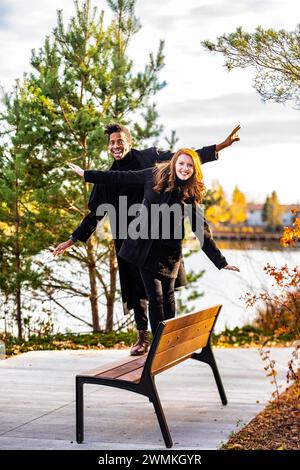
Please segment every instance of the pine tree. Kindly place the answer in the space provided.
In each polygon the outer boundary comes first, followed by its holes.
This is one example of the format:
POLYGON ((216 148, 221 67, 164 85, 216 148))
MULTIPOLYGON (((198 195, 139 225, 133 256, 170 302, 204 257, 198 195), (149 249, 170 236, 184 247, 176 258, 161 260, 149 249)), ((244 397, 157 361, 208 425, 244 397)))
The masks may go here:
MULTIPOLYGON (((104 26, 104 12, 99 13, 87 0, 82 6, 75 2, 76 15, 64 26, 62 12, 58 11, 58 22, 53 34, 45 39, 44 45, 37 51, 33 51, 31 62, 34 71, 24 78, 19 94, 22 111, 22 132, 18 134, 18 144, 30 154, 30 163, 17 153, 19 172, 23 168, 34 190, 34 203, 38 206, 40 214, 38 229, 34 235, 38 250, 45 249, 54 241, 58 243, 68 237, 86 212, 90 188, 67 169, 67 162, 71 161, 85 168, 107 168, 111 161, 106 155, 107 139, 103 131, 108 122, 117 121, 130 126, 137 143, 141 143, 160 134, 162 127, 156 124, 157 114, 153 97, 165 84, 157 78, 164 64, 163 45, 161 41, 156 55, 151 54, 143 71, 135 72, 133 61, 127 56, 128 44, 141 27, 134 13, 135 0, 109 0, 109 4, 115 16, 108 26, 104 26)), ((43 288, 54 302, 56 290, 63 290, 71 295, 89 298, 91 307, 93 330, 100 331, 99 312, 99 299, 103 292, 107 308, 106 329, 111 329, 113 321, 113 307, 116 296, 116 276, 114 248, 111 239, 100 241, 95 233, 89 240, 86 246, 77 246, 59 263, 76 262, 76 271, 88 271, 89 287, 57 277, 54 269, 40 262, 39 267, 44 276, 43 288)), ((16 131, 13 131, 10 148, 15 146, 16 131)), ((7 107, 6 120, 9 113, 7 107)))
MULTIPOLYGON (((16 319, 19 337, 23 337, 24 313, 24 301, 22 293, 32 288, 36 288, 41 285, 42 279, 39 273, 35 270, 32 262, 33 256, 37 254, 46 244, 51 242, 50 231, 39 232, 39 224, 44 215, 40 209, 36 199, 36 191, 40 189, 39 181, 33 167, 34 159, 31 153, 30 146, 25 143, 24 138, 26 131, 27 119, 24 120, 24 111, 22 107, 22 98, 18 82, 12 95, 4 94, 3 98, 6 108, 5 124, 1 130, 2 143, 0 149, 0 192, 1 196, 0 207, 0 259, 1 263, 0 278, 0 290, 5 300, 5 304, 11 306, 12 315, 16 319)), ((55 218, 55 210, 47 219, 50 225, 51 218, 55 218)))
POLYGON ((262 213, 262 218, 266 223, 268 230, 275 230, 279 229, 282 223, 281 219, 282 211, 276 191, 273 191, 271 196, 267 196, 266 200, 263 206, 262 213))

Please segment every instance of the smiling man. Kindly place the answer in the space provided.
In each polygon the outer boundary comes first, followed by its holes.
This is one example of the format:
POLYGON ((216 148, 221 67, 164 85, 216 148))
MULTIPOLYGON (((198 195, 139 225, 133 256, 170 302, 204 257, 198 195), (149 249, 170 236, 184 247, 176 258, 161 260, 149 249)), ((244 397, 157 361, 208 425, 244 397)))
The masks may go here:
MULTIPOLYGON (((97 216, 97 208, 102 204, 111 204, 115 209, 117 220, 119 220, 119 196, 127 196, 127 206, 130 207, 134 204, 141 204, 144 196, 143 189, 138 188, 127 185, 115 187, 110 187, 100 184, 94 184, 88 204, 89 212, 72 234, 69 240, 58 245, 52 253, 56 256, 62 254, 78 241, 86 243, 96 228, 97 224, 105 215, 97 216)), ((144 285, 137 267, 117 255, 122 298, 125 313, 133 309, 135 322, 138 332, 137 341, 131 350, 131 355, 142 355, 148 351, 149 343, 148 329, 147 302, 144 285)), ((105 133, 108 137, 108 150, 115 159, 109 171, 135 171, 152 167, 158 162, 167 161, 171 159, 174 154, 170 151, 163 151, 153 147, 143 150, 137 150, 132 147, 132 137, 129 130, 121 124, 114 123, 106 126, 105 133)), ((219 151, 239 140, 238 132, 241 126, 237 126, 222 143, 201 148, 197 152, 202 164, 208 162, 217 160, 219 151)), ((186 284, 184 267, 182 262, 175 286, 180 287, 186 284)), ((124 239, 117 236, 114 239, 117 254, 120 250, 124 239)), ((127 227, 134 218, 128 216, 127 227)))
POLYGON ((113 157, 116 161, 120 160, 126 156, 130 152, 132 145, 132 138, 130 133, 125 126, 117 125, 114 129, 113 124, 111 127, 107 126, 105 133, 109 135, 108 148, 113 157), (109 134, 110 130, 115 131, 109 134))

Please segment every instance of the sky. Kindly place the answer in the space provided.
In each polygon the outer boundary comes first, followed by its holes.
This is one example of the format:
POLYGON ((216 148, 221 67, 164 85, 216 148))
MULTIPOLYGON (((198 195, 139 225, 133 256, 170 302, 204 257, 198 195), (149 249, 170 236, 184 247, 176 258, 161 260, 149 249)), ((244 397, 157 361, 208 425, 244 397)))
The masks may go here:
MULTIPOLYGON (((169 135, 174 128, 179 138, 178 146, 200 147, 221 142, 237 124, 241 124, 240 142, 221 152, 219 161, 202 166, 207 188, 216 180, 220 182, 229 196, 236 184, 246 194, 249 200, 261 202, 275 189, 278 193, 280 202, 284 204, 300 203, 299 184, 300 111, 295 109, 293 104, 263 103, 252 85, 254 74, 250 69, 227 71, 224 66, 224 59, 221 55, 208 53, 200 43, 206 39, 215 40, 219 35, 232 32, 239 26, 252 33, 258 25, 267 28, 293 30, 300 21, 300 1, 294 0, 137 0, 136 13, 140 19, 142 27, 130 44, 129 52, 136 70, 142 69, 150 53, 157 50, 160 39, 165 41, 165 66, 160 74, 160 79, 166 81, 167 85, 156 97, 160 119, 165 127, 164 135, 169 135)), ((8 90, 17 78, 30 69, 29 61, 32 49, 42 46, 45 36, 51 32, 56 24, 56 9, 63 9, 65 21, 75 13, 73 0, 0 0, 0 84, 8 90)), ((106 11, 108 20, 110 12, 105 0, 92 0, 92 4, 106 11)), ((166 147, 163 137, 159 145, 166 147)))

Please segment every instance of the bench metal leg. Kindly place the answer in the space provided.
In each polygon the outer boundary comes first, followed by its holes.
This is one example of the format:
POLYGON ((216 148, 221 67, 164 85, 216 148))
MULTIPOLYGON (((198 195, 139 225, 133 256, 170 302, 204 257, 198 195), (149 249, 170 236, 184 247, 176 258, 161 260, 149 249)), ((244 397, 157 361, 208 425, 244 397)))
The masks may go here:
POLYGON ((208 364, 212 369, 214 376, 218 389, 222 403, 223 405, 227 405, 228 401, 226 395, 222 382, 218 369, 213 352, 210 346, 207 346, 202 349, 201 353, 194 353, 192 357, 192 358, 208 364))
POLYGON ((84 438, 84 418, 83 397, 83 387, 84 383, 80 378, 76 377, 76 439, 77 443, 82 443, 84 438))
POLYGON ((154 382, 152 382, 151 389, 148 396, 150 401, 151 403, 152 401, 156 414, 160 427, 164 440, 165 444, 167 448, 171 448, 173 444, 172 440, 167 423, 162 407, 156 387, 154 382))

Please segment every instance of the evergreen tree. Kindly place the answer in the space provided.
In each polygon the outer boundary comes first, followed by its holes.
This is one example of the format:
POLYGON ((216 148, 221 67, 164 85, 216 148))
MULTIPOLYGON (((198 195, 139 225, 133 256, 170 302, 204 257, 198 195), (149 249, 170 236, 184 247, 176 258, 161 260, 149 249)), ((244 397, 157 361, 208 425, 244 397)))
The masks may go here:
POLYGON ((267 196, 266 200, 263 206, 262 213, 262 218, 266 223, 268 230, 275 230, 279 229, 282 223, 281 218, 282 214, 282 210, 276 191, 273 191, 271 196, 267 196))
POLYGON ((271 197, 267 196, 262 208, 262 219, 265 223, 266 222, 270 220, 270 198, 271 197))
MULTIPOLYGON (((24 301, 22 293, 31 288, 36 289, 42 282, 41 276, 35 270, 31 258, 38 253, 45 245, 51 242, 51 235, 49 238, 49 228, 39 233, 39 225, 44 219, 45 214, 40 209, 35 196, 40 187, 38 175, 34 175, 27 170, 32 167, 34 158, 29 147, 24 141, 27 119, 24 120, 24 113, 19 85, 17 84, 14 91, 11 95, 4 95, 3 97, 6 108, 6 117, 5 126, 2 126, 1 132, 2 142, 0 148, 0 192, 1 196, 0 207, 0 260, 1 264, 0 277, 0 290, 5 300, 4 304, 11 306, 13 316, 16 320, 18 329, 18 336, 22 338, 24 319, 23 311, 24 301)), ((55 210, 45 218, 50 226, 57 214, 55 210)))
MULTIPOLYGON (((28 182, 26 189, 29 195, 31 186, 34 207, 38 207, 40 216, 32 232, 32 255, 54 243, 67 238, 86 212, 90 186, 79 180, 67 167, 69 160, 85 168, 107 168, 111 162, 104 152, 107 145, 107 139, 103 132, 105 124, 112 121, 117 121, 130 126, 138 145, 150 138, 156 138, 163 128, 155 123, 158 116, 152 98, 165 84, 158 79, 158 74, 164 65, 163 46, 161 41, 156 55, 150 54, 150 58, 143 71, 134 72, 132 60, 127 55, 129 42, 140 29, 140 24, 134 13, 135 0, 109 0, 109 4, 115 16, 108 26, 104 27, 104 13, 91 8, 90 1, 86 1, 82 6, 75 2, 76 13, 65 29, 61 10, 58 14, 58 22, 53 34, 45 39, 43 47, 32 53, 31 64, 34 70, 29 76, 25 76, 16 103, 22 111, 22 130, 9 129, 10 142, 6 152, 13 154, 12 160, 19 173, 25 174, 28 182), (20 155, 19 148, 23 149, 20 155)), ((113 322, 113 305, 117 295, 116 282, 115 254, 111 239, 100 240, 95 233, 89 240, 86 246, 76 246, 64 259, 56 262, 64 265, 68 261, 76 262, 76 275, 84 271, 88 272, 89 286, 84 286, 77 281, 57 277, 56 268, 39 262, 39 273, 45 277, 41 288, 60 306, 54 293, 62 289, 67 295, 88 298, 91 306, 93 330, 100 331, 99 312, 99 300, 103 292, 106 305, 106 329, 111 329, 113 322)), ((3 119, 9 120, 10 109, 6 100, 6 108, 3 119)), ((23 241, 24 231, 22 227, 22 238, 19 250, 24 253, 23 241)), ((1 176, 1 185, 5 184, 6 174, 1 176)))

